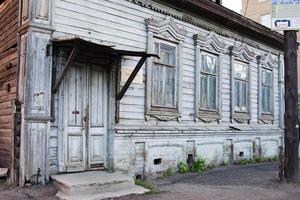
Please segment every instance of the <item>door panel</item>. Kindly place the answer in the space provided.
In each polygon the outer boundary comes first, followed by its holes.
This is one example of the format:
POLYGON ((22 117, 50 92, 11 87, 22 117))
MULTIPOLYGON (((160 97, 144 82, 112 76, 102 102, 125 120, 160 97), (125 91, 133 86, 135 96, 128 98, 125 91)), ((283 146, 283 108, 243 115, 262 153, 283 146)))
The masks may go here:
POLYGON ((101 71, 92 70, 91 75, 91 79, 90 83, 91 83, 90 89, 91 87, 90 98, 91 98, 90 102, 91 114, 91 118, 90 123, 91 127, 103 127, 103 121, 104 115, 105 113, 103 112, 104 104, 103 106, 104 103, 103 98, 104 100, 103 92, 104 94, 103 87, 104 83, 103 72, 101 71))
POLYGON ((89 141, 88 154, 89 160, 88 165, 89 167, 105 165, 106 145, 106 126, 107 120, 106 122, 107 110, 107 87, 106 74, 104 70, 100 70, 98 66, 91 66, 90 77, 90 93, 89 98, 90 106, 89 104, 90 110, 90 116, 89 137, 89 141))
POLYGON ((68 138, 68 154, 67 158, 68 158, 67 162, 70 164, 75 163, 81 163, 83 159, 82 148, 83 150, 83 139, 81 135, 70 135, 69 133, 68 138))
POLYGON ((71 126, 82 126, 83 120, 83 103, 84 97, 83 95, 84 91, 83 72, 83 68, 77 65, 76 65, 70 69, 69 77, 67 81, 67 89, 66 93, 68 100, 67 104, 68 108, 68 125, 71 126))
POLYGON ((84 65, 76 63, 70 69, 65 79, 64 84, 64 88, 63 95, 64 99, 63 112, 63 138, 64 140, 62 149, 63 148, 65 171, 84 171, 86 164, 86 155, 85 151, 86 147, 86 132, 83 120, 86 113, 84 108, 86 104, 87 100, 86 85, 86 69, 84 65))

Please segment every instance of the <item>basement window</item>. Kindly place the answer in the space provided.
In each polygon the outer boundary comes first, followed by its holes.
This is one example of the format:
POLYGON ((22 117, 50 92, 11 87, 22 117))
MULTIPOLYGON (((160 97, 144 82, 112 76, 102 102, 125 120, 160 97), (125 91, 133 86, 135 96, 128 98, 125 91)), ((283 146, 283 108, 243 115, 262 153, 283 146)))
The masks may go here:
POLYGON ((158 159, 154 159, 154 165, 160 165, 162 161, 162 158, 156 158, 158 159))

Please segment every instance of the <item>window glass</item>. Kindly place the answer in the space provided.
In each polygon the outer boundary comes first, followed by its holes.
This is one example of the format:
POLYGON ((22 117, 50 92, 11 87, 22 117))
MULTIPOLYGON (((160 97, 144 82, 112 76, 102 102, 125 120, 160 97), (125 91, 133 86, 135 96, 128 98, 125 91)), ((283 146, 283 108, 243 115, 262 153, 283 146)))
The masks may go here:
POLYGON ((262 70, 261 77, 261 83, 262 91, 261 89, 262 107, 262 113, 271 113, 272 109, 271 107, 272 95, 272 74, 270 70, 262 70))
POLYGON ((175 47, 164 44, 160 44, 160 62, 167 65, 175 65, 175 47))
POLYGON ((215 75, 217 67, 216 64, 216 57, 211 56, 207 55, 203 55, 202 58, 203 62, 202 63, 202 70, 209 73, 214 73, 215 75))
POLYGON ((234 65, 234 100, 235 98, 234 105, 234 110, 238 112, 247 112, 248 110, 248 65, 244 64, 245 63, 236 62, 234 65))
POLYGON ((214 112, 217 108, 217 58, 218 57, 206 54, 202 56, 201 72, 200 77, 200 108, 203 109, 210 110, 214 110, 214 112))
POLYGON ((248 79, 248 66, 245 64, 239 63, 235 63, 234 72, 234 76, 237 78, 242 79, 246 79, 244 80, 248 79))

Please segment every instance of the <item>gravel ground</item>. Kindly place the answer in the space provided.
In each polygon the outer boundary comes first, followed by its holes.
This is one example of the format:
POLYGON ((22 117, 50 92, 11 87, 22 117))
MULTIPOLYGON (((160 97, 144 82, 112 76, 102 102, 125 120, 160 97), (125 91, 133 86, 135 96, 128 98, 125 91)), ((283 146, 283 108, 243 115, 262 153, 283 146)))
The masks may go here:
MULTIPOLYGON (((208 171, 202 174, 197 173, 175 174, 175 175, 162 180, 156 179, 152 179, 151 182, 157 194, 133 195, 119 198, 109 199, 112 200, 178 200, 261 200, 300 200, 300 186, 295 184, 279 183, 277 177, 277 163, 266 163, 247 166, 231 166, 223 167, 208 171)), ((56 192, 51 185, 45 187, 37 186, 30 188, 15 189, 11 190, 5 188, 0 179, 0 200, 59 200, 55 195, 56 192)))

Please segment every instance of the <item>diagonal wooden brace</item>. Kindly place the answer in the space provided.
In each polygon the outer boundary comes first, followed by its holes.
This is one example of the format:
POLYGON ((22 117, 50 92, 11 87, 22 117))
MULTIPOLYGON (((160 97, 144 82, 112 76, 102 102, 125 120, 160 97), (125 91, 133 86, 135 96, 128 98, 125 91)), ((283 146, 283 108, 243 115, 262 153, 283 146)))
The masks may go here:
POLYGON ((72 65, 79 49, 79 47, 78 46, 74 46, 70 55, 66 63, 63 68, 63 70, 60 77, 55 83, 53 86, 52 93, 56 93, 62 82, 68 71, 72 65))
POLYGON ((146 60, 150 55, 144 55, 139 61, 133 71, 130 75, 128 79, 122 89, 117 96, 117 100, 121 100, 124 95, 134 79, 141 68, 146 60))

